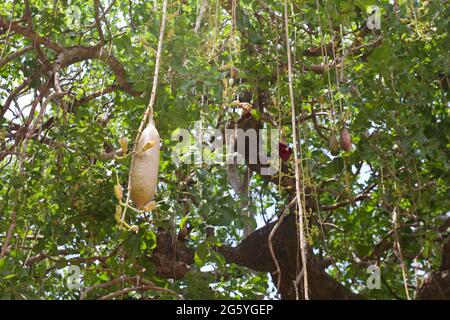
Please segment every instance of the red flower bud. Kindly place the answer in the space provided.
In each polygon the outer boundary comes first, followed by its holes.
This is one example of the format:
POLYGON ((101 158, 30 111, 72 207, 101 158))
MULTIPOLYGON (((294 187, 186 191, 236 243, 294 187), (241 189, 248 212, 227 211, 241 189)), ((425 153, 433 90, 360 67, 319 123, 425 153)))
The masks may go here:
POLYGON ((279 143, 279 154, 282 160, 284 161, 288 161, 292 153, 292 148, 291 148, 286 145, 282 143, 279 143))

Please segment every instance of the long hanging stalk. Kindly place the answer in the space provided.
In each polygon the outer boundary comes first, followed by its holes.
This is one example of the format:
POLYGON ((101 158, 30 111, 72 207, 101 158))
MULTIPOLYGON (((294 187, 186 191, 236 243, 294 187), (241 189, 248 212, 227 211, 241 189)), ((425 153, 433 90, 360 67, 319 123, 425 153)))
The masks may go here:
POLYGON ((304 232, 304 215, 300 190, 300 182, 299 161, 297 151, 298 150, 296 129, 295 106, 293 86, 292 65, 291 59, 290 42, 288 26, 288 9, 287 0, 284 0, 284 19, 288 66, 289 91, 290 97, 291 109, 292 123, 293 149, 295 164, 296 197, 299 217, 300 239, 300 246, 302 262, 304 298, 309 301, 308 273, 307 272, 307 257, 306 252, 307 248, 305 235, 304 232))
MULTIPOLYGON (((398 229, 400 224, 398 220, 399 216, 399 207, 397 203, 392 213, 392 222, 394 233, 394 249, 397 249, 398 253, 398 258, 400 261, 400 265, 402 272, 403 283, 407 300, 411 300, 409 293, 408 286, 408 282, 407 269, 405 264, 401 245, 400 241, 400 237, 398 229)), ((395 188, 397 188, 397 186, 395 182, 394 183, 395 188)))
POLYGON ((194 29, 195 34, 196 33, 198 33, 200 28, 202 19, 205 11, 206 9, 207 4, 207 0, 202 0, 202 1, 199 12, 198 13, 194 29))
MULTIPOLYGON (((159 71, 161 62, 162 46, 163 44, 164 32, 166 21, 168 0, 164 0, 162 10, 162 16, 158 44, 155 63, 154 75, 152 88, 150 100, 141 122, 133 146, 132 155, 136 154, 138 142, 141 136, 143 130, 147 121, 153 122, 153 107, 155 102, 158 80, 159 71)), ((123 224, 127 208, 129 204, 131 192, 131 174, 129 174, 127 192, 126 205, 121 217, 121 221, 123 224)), ((131 173, 133 169, 133 161, 131 161, 130 169, 129 172, 131 173)))

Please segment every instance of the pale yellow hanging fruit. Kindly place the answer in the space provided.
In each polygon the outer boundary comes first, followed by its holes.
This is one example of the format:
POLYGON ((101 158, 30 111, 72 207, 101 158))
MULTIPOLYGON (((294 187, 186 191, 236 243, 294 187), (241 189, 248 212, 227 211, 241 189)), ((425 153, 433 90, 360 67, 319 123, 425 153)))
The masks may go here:
POLYGON ((114 189, 115 195, 118 201, 121 202, 123 197, 123 188, 118 182, 114 187, 114 189))
POLYGON ((132 231, 136 233, 140 232, 139 231, 139 227, 137 225, 133 225, 131 226, 130 227, 130 231, 132 231))
POLYGON ((153 211, 156 207, 156 203, 153 201, 150 202, 144 206, 143 211, 153 211))
POLYGON ((152 200, 156 191, 160 157, 160 139, 159 134, 153 123, 150 123, 143 132, 138 142, 136 153, 132 156, 132 171, 130 172, 131 192, 131 198, 137 208, 141 209, 152 200))
POLYGON ((127 137, 123 137, 119 139, 119 144, 121 145, 121 149, 122 155, 126 155, 128 151, 128 139, 127 137))
POLYGON ((122 207, 119 205, 117 205, 116 208, 115 216, 115 220, 119 223, 121 220, 122 211, 122 207))

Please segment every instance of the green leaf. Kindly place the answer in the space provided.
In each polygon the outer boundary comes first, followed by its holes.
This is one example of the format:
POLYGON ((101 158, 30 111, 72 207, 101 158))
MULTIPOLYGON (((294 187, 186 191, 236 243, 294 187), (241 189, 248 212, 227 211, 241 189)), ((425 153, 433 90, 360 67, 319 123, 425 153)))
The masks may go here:
POLYGON ((209 249, 208 251, 208 246, 206 242, 201 242, 197 247, 194 258, 195 263, 200 267, 201 267, 206 263, 206 259, 208 255, 209 249))

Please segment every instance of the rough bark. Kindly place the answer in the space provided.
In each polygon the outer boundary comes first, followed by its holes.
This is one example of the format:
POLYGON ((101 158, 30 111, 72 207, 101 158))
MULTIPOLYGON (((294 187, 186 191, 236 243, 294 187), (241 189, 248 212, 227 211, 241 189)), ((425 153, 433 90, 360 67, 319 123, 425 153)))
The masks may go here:
POLYGON ((170 279, 182 279, 190 269, 190 265, 194 263, 194 250, 187 247, 184 242, 175 240, 171 234, 160 228, 157 233, 157 246, 153 253, 152 258, 157 268, 157 274, 162 277, 170 279))
POLYGON ((419 290, 416 298, 422 300, 450 300, 450 234, 444 243, 442 251, 442 258, 440 267, 438 271, 432 272, 427 274, 424 279, 419 290))
MULTIPOLYGON (((281 276, 279 292, 283 299, 296 299, 296 291, 301 295, 301 282, 297 281, 298 270, 301 270, 301 261, 297 265, 297 258, 299 255, 299 250, 296 232, 295 214, 289 214, 280 225, 272 241, 273 246, 281 271, 280 275, 276 274, 276 267, 269 250, 268 236, 277 222, 273 222, 255 231, 247 237, 236 247, 222 246, 216 249, 224 256, 228 262, 244 266, 256 271, 265 272, 270 272, 274 276, 275 284, 281 276), (298 285, 296 290, 294 284, 296 280, 298 285)), ((310 294, 310 299, 362 299, 362 297, 353 293, 327 274, 312 253, 310 251, 308 263, 308 274, 310 294)))
POLYGON ((450 268, 449 270, 443 271, 432 272, 426 275, 416 298, 419 300, 450 300, 450 268))

